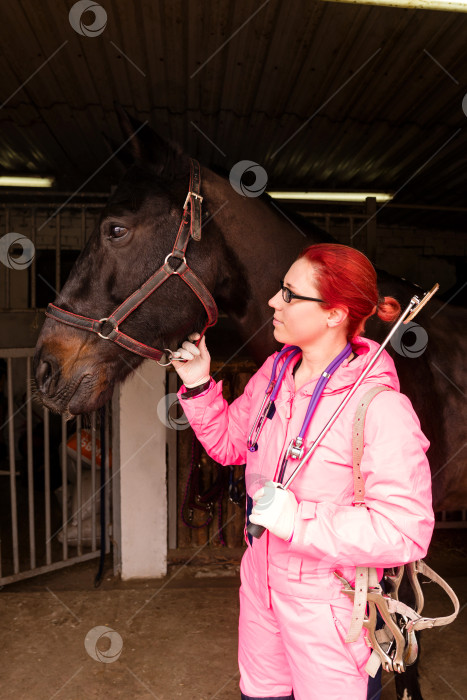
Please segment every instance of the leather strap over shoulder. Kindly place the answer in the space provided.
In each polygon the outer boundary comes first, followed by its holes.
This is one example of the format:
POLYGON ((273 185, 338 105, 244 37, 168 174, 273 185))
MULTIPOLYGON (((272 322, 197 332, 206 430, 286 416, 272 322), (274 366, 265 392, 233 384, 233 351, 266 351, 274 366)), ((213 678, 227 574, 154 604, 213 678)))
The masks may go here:
MULTIPOLYGON (((382 662, 384 670, 401 672, 417 658, 417 647, 414 631, 450 624, 457 617, 460 607, 458 598, 452 588, 422 560, 404 565, 416 599, 416 611, 398 600, 398 591, 404 567, 397 567, 397 573, 391 575, 387 572, 386 579, 392 579, 392 594, 383 594, 374 567, 357 567, 354 588, 336 571, 335 575, 344 583, 343 592, 354 600, 351 623, 345 640, 348 644, 357 640, 363 625, 367 628, 369 644, 374 650, 365 669, 373 677, 382 662), (437 618, 422 617, 424 598, 418 578, 418 573, 435 582, 446 592, 454 606, 454 611, 451 615, 437 618), (382 630, 376 630, 376 607, 386 624, 382 630), (403 622, 402 627, 396 620, 395 613, 403 622), (368 604, 368 616, 365 615, 368 604)), ((354 493, 354 506, 365 506, 365 487, 360 468, 364 445, 364 426, 367 409, 373 398, 389 387, 375 386, 361 397, 355 416, 352 437, 354 493)))
POLYGON ((353 457, 354 505, 361 506, 365 505, 365 490, 364 481, 360 470, 361 460, 363 455, 364 439, 364 427, 365 419, 368 407, 374 397, 383 391, 391 390, 385 386, 375 386, 365 393, 363 397, 360 399, 353 423, 352 447, 353 457))

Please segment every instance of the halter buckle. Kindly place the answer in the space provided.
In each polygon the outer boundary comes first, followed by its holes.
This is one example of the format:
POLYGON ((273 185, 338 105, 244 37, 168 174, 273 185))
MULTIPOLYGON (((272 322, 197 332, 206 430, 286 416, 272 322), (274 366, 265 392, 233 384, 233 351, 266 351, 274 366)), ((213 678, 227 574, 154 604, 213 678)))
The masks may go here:
POLYGON ((201 204, 203 200, 203 197, 195 192, 189 191, 186 198, 183 208, 185 210, 190 199, 190 197, 194 197, 200 201, 201 204))
POLYGON ((102 318, 98 320, 101 325, 101 331, 103 326, 107 322, 111 323, 113 327, 108 335, 103 335, 99 330, 97 334, 100 338, 107 340, 113 340, 117 336, 118 332, 118 326, 117 322, 113 319, 109 318, 102 318))

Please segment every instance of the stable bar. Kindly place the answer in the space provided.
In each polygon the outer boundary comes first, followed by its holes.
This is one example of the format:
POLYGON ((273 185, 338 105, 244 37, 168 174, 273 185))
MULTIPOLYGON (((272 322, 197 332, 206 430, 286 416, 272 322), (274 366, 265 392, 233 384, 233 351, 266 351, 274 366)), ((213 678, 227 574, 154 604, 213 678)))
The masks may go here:
POLYGON ((29 578, 46 573, 64 568, 74 564, 90 560, 98 557, 100 552, 91 552, 78 557, 78 556, 62 561, 57 561, 50 565, 38 567, 36 569, 22 572, 16 575, 5 576, 0 579, 0 585, 4 585, 29 578))
POLYGON ((27 463, 28 485, 28 508, 29 530, 30 562, 30 567, 35 569, 36 563, 35 530, 34 486, 33 451, 32 416, 32 403, 31 380, 31 359, 29 356, 26 360, 26 376, 27 424, 27 463))
POLYGON ((45 499, 45 536, 46 558, 46 564, 50 565, 52 561, 51 546, 51 516, 50 471, 50 444, 49 421, 49 410, 45 407, 43 408, 44 430, 44 477, 45 499))
POLYGON ((15 575, 19 572, 18 526, 17 517, 16 475, 15 452, 14 427, 14 411, 13 390, 12 367, 12 358, 7 358, 7 380, 8 402, 8 429, 9 451, 10 486, 11 508, 12 536, 13 558, 13 566, 15 575))
POLYGON ((67 561, 68 557, 68 506, 67 502, 68 498, 67 473, 67 442, 66 419, 62 414, 61 419, 61 460, 62 482, 62 533, 63 537, 62 548, 63 561, 67 561))

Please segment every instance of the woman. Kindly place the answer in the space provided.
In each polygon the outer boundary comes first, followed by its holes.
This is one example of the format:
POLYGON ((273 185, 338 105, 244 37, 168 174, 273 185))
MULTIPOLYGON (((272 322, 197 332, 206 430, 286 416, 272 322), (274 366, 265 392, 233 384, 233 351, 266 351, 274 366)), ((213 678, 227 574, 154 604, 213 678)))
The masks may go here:
POLYGON ((368 676, 364 669, 370 653, 362 632, 356 642, 347 645, 344 641, 351 619, 352 601, 341 592, 341 583, 333 572, 338 569, 347 580, 355 582, 355 566, 387 567, 419 559, 426 554, 433 528, 430 470, 425 454, 429 444, 407 397, 399 393, 399 384, 393 361, 385 350, 288 491, 276 487, 292 473, 299 459, 284 459, 292 439, 297 452, 312 395, 311 418, 304 437, 306 451, 375 354, 379 344, 360 336, 367 318, 375 313, 384 321, 394 321, 401 309, 393 298, 379 300, 374 267, 362 253, 343 245, 319 244, 305 249, 287 273, 280 290, 268 303, 274 310, 274 335, 278 342, 301 350, 279 359, 277 373, 288 362, 275 400, 275 414, 266 421, 256 444, 253 436, 247 450, 247 439, 268 385, 275 356, 270 357, 251 379, 242 395, 228 407, 222 396, 222 386, 209 377, 210 358, 203 338, 197 347, 188 341, 175 354, 174 366, 184 383, 180 393, 185 413, 208 454, 221 464, 246 464, 247 499, 254 504, 249 520, 268 529, 262 538, 250 540, 241 565, 239 640, 240 687, 243 699, 364 700, 367 696, 368 676), (352 427, 358 400, 375 384, 389 387, 370 402, 365 423, 365 444, 361 467, 366 489, 365 507, 353 507, 352 427))

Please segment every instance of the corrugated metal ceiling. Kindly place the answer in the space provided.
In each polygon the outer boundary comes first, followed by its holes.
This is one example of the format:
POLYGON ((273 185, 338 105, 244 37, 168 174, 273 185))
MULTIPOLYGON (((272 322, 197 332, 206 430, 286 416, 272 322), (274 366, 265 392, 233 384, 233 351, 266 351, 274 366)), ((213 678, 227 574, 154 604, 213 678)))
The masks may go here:
MULTIPOLYGON (((111 152, 103 134, 119 145, 123 140, 114 111, 115 99, 141 120, 149 119, 151 124, 204 163, 228 170, 237 160, 250 159, 260 163, 268 172, 270 185, 276 188, 378 188, 399 191, 396 201, 463 206, 466 178, 464 159, 467 117, 461 108, 467 82, 467 15, 463 14, 345 5, 308 0, 234 0, 134 0, 101 0, 107 14, 107 27, 96 37, 80 36, 70 25, 68 14, 73 3, 60 0, 2 0, 0 35, 1 110, 0 167, 3 171, 55 173, 60 189, 74 189, 90 177, 85 189, 106 190, 122 173, 114 158, 103 167, 111 152)), ((89 12, 81 18, 88 24, 95 17, 89 12)))

